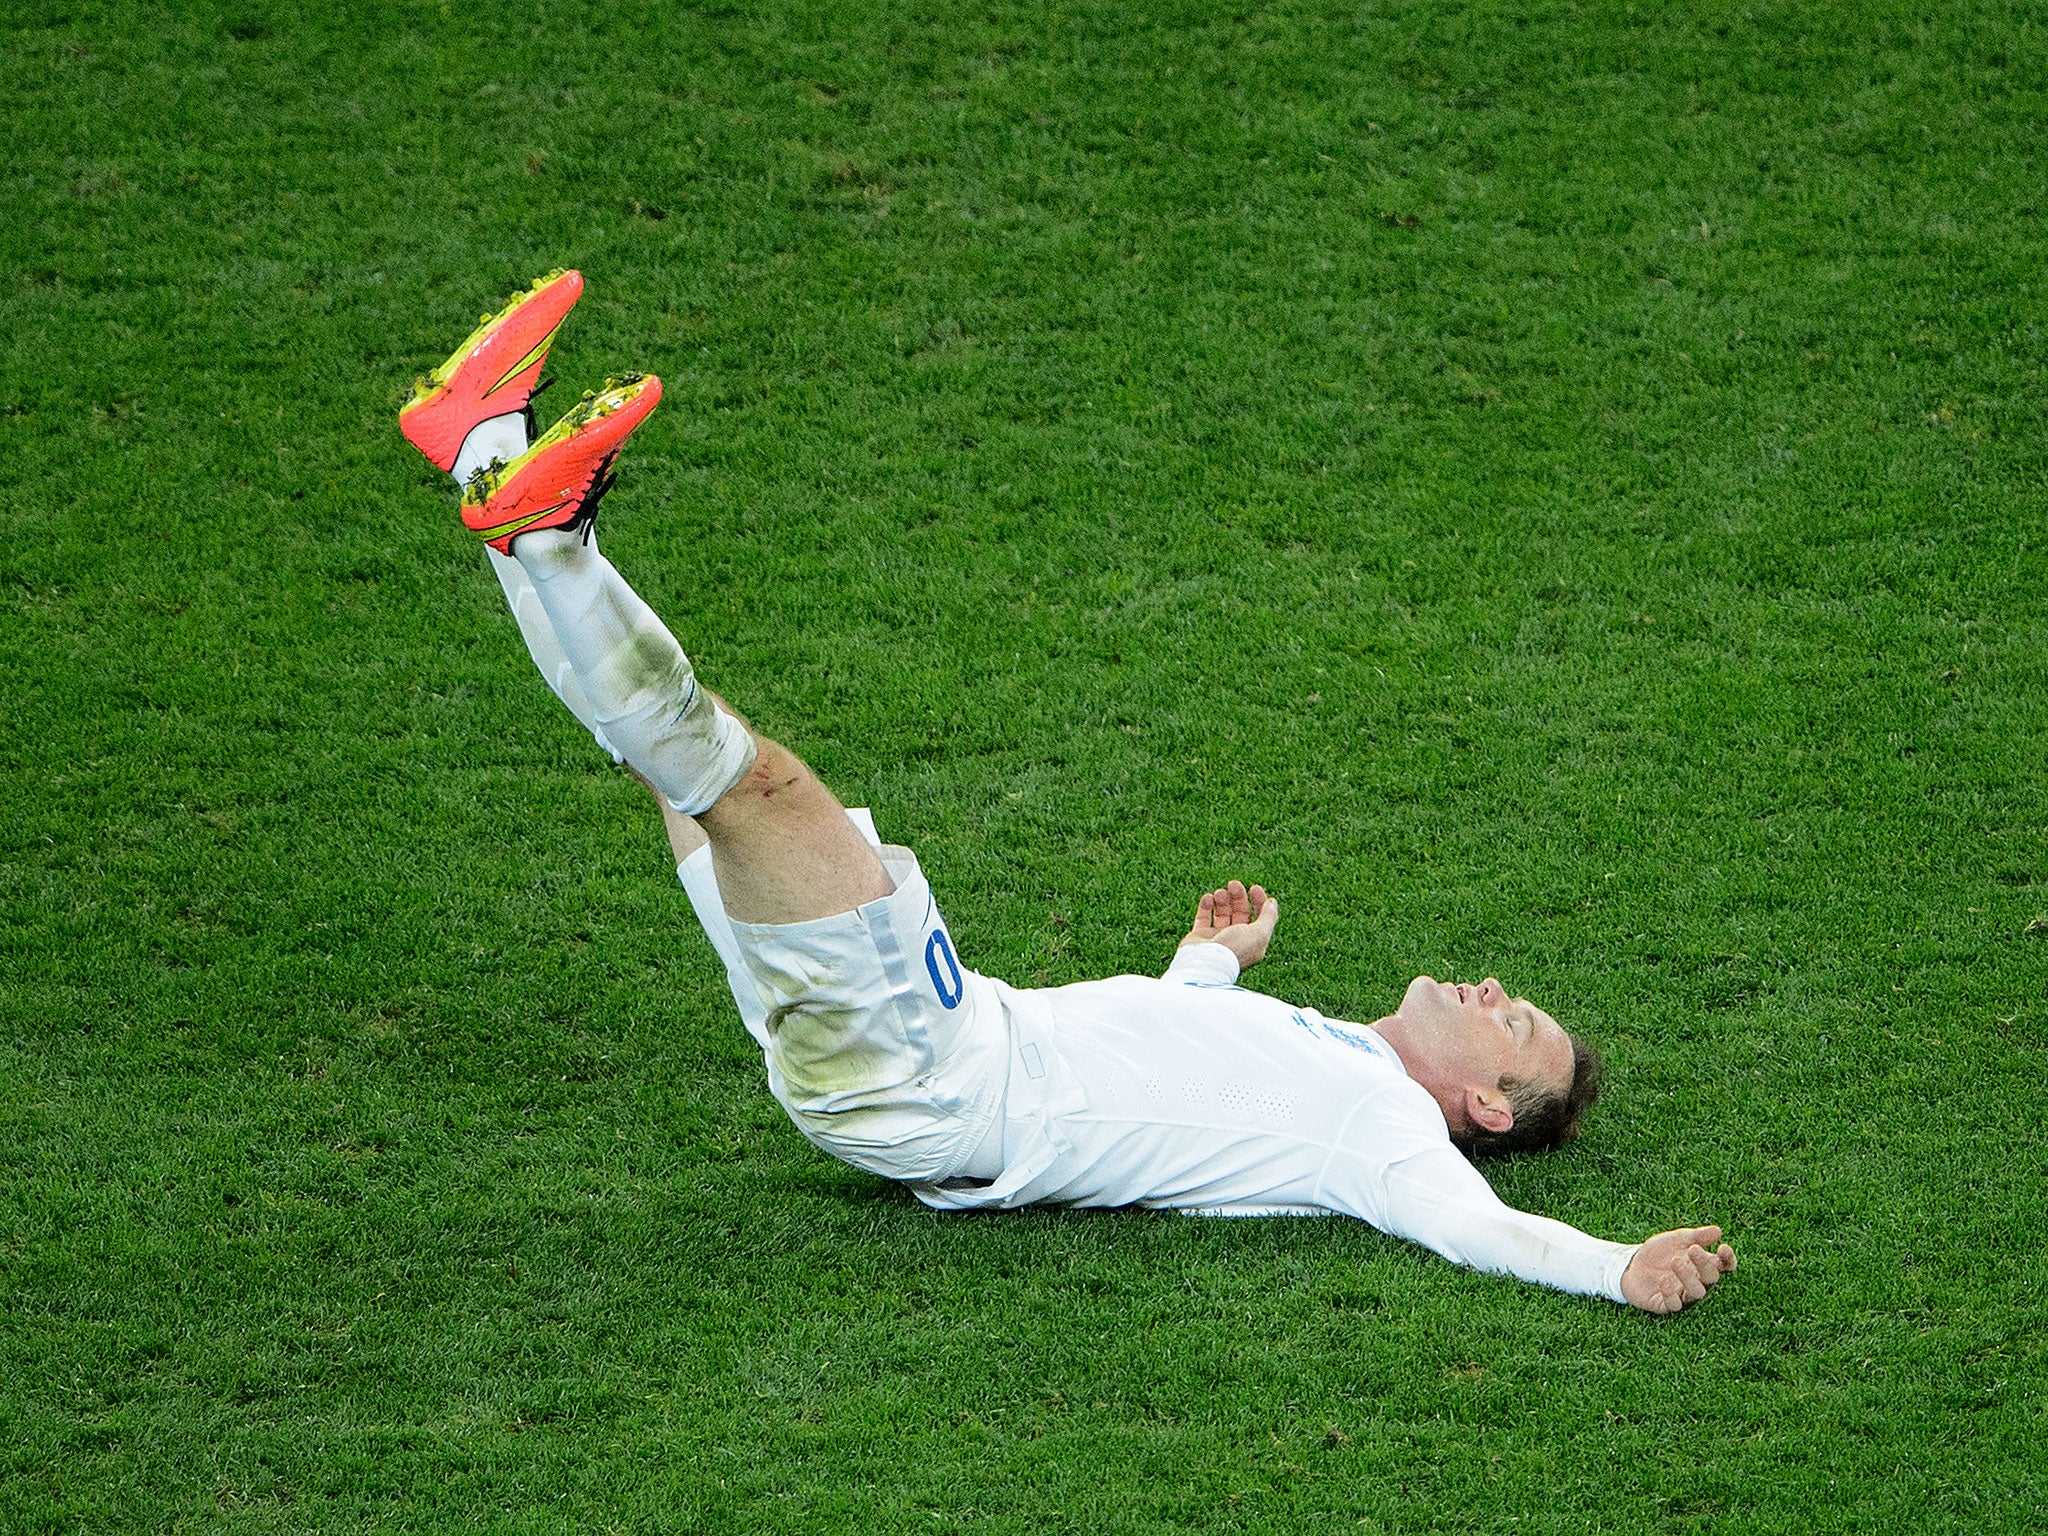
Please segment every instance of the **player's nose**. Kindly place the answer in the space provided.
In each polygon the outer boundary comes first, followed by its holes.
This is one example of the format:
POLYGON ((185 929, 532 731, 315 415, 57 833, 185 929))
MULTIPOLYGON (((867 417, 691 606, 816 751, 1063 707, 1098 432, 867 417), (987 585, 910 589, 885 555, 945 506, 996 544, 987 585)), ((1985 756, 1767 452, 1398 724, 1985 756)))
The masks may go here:
POLYGON ((1497 978, 1487 977, 1479 986, 1479 999, 1482 1004, 1489 1007, 1497 1006, 1506 1001, 1505 989, 1497 978))

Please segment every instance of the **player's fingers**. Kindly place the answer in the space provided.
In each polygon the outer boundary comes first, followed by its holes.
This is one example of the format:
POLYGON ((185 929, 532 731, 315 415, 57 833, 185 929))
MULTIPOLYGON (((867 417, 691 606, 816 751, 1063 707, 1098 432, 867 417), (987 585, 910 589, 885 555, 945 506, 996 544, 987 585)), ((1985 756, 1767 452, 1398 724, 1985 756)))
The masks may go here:
POLYGON ((1664 1268, 1678 1294, 1683 1295, 1699 1281, 1690 1259, 1683 1251, 1671 1256, 1664 1268))
POLYGON ((1248 922, 1250 918, 1250 910, 1247 889, 1241 881, 1233 879, 1228 885, 1231 921, 1238 924, 1248 922))
POLYGON ((1205 931, 1213 927, 1213 914, 1214 900, 1213 893, 1205 893, 1199 898, 1195 926, 1198 931, 1205 931))
POLYGON ((1249 896, 1254 916, 1261 912, 1267 899, 1267 893, 1262 886, 1255 884, 1250 887, 1249 896))
POLYGON ((1643 1271, 1638 1278, 1643 1291, 1643 1298, 1638 1304, 1644 1310, 1660 1316, 1670 1310, 1672 1303, 1669 1293, 1670 1277, 1664 1270, 1651 1268, 1643 1271))
POLYGON ((1702 1299, 1706 1293, 1707 1283, 1696 1266, 1687 1257, 1677 1269, 1677 1273, 1682 1285, 1685 1301, 1689 1303, 1702 1299))
POLYGON ((1270 935, 1276 926, 1279 914, 1279 904, 1276 898, 1267 895, 1263 901, 1257 921, 1259 927, 1270 935))
POLYGON ((1717 1252, 1724 1273, 1733 1273, 1737 1266, 1737 1256, 1732 1246, 1726 1243, 1722 1243, 1717 1252))

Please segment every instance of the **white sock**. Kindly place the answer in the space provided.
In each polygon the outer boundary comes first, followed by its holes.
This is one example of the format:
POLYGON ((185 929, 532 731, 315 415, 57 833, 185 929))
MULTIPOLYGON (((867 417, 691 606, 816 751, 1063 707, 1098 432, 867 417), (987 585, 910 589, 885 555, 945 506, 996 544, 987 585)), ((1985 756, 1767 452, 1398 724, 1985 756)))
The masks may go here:
MULTIPOLYGON (((603 735, 527 573, 516 559, 485 546, 486 557, 498 579, 533 662, 552 691, 616 763, 624 759, 603 735)), ((513 412, 480 422, 468 432, 451 472, 458 485, 465 486, 472 475, 495 459, 510 462, 526 451, 529 442, 524 412, 513 412)))
POLYGON ((624 761, 624 755, 614 748, 597 723, 593 711, 572 666, 562 648, 538 594, 520 561, 485 546, 485 553, 499 581, 530 655, 550 689, 616 763, 624 761))
POLYGON ((451 471, 458 485, 465 487, 477 469, 485 467, 495 458, 508 463, 526 451, 529 443, 523 412, 514 412, 480 422, 467 434, 451 471))
POLYGON ((552 529, 521 534, 513 543, 514 555, 525 570, 588 703, 593 730, 657 788, 676 810, 693 816, 707 810, 750 769, 757 752, 751 733, 699 688, 688 659, 670 632, 601 554, 587 532, 552 529))

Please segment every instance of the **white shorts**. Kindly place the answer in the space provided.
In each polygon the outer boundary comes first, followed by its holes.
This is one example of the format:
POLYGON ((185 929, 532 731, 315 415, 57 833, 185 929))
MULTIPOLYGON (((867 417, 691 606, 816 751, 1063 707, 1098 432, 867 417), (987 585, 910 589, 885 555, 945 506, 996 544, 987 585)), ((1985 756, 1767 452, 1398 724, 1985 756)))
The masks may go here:
MULTIPOLYGON (((726 968, 743 1020, 765 1053, 771 1090, 803 1134, 820 1148, 866 1171, 917 1185, 951 1178, 981 1146, 1002 1108, 1010 1047, 1008 1020, 995 983, 963 967, 915 858, 907 849, 876 844, 897 890, 854 911, 800 924, 760 925, 731 922, 719 898, 708 849, 699 850, 677 871, 726 968)), ((848 813, 873 842, 872 824, 863 813, 848 813)))

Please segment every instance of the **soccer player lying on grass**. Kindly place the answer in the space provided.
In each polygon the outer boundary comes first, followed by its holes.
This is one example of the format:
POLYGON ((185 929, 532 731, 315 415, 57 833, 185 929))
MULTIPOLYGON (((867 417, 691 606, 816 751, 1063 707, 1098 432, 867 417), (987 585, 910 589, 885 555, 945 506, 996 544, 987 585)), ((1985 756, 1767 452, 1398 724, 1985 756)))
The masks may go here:
POLYGON ((542 676, 602 745, 633 768, 661 802, 686 890, 725 967, 746 1027, 764 1051, 769 1087, 807 1140, 856 1167, 902 1182, 933 1208, 1140 1205, 1228 1215, 1341 1213, 1473 1267, 1671 1314, 1700 1299, 1737 1261, 1716 1227, 1678 1228, 1629 1247, 1505 1206, 1462 1153, 1551 1148, 1569 1138, 1595 1090, 1597 1058, 1546 1013, 1489 978, 1476 986, 1416 978, 1393 1013, 1370 1025, 1345 1023, 1237 985, 1266 952, 1280 913, 1275 898, 1235 881, 1200 897, 1193 926, 1161 978, 1126 976, 1052 989, 1017 989, 964 966, 913 854, 878 842, 864 812, 849 812, 791 751, 754 731, 697 682, 682 648, 597 549, 593 517, 620 448, 661 396, 653 376, 610 381, 529 446, 527 406, 554 332, 580 292, 581 278, 568 272, 544 279, 481 327, 417 392, 400 417, 406 436, 464 485, 462 521, 484 541, 542 676))

